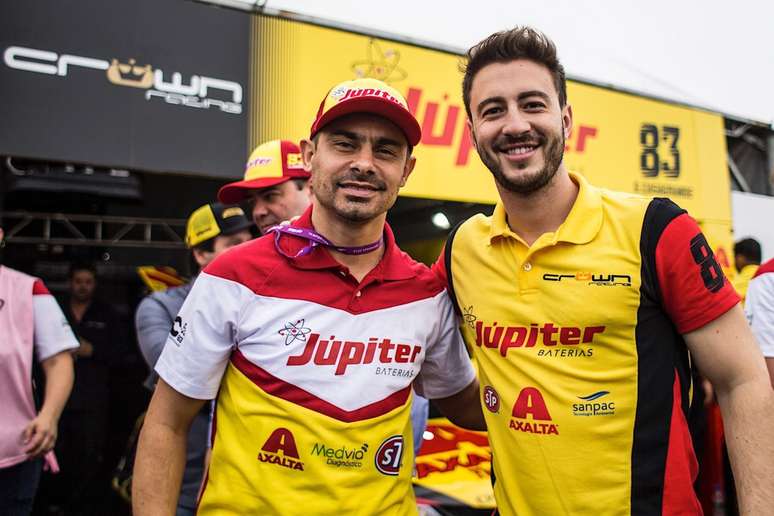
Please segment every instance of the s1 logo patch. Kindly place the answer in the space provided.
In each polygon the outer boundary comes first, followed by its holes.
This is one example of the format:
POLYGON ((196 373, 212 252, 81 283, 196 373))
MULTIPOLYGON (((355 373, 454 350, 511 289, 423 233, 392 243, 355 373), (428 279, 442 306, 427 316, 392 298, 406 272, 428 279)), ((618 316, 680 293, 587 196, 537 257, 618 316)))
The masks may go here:
POLYGON ((399 473, 403 454, 404 440, 402 435, 397 435, 388 438, 380 445, 375 455, 375 465, 378 471, 386 475, 395 476, 399 473))

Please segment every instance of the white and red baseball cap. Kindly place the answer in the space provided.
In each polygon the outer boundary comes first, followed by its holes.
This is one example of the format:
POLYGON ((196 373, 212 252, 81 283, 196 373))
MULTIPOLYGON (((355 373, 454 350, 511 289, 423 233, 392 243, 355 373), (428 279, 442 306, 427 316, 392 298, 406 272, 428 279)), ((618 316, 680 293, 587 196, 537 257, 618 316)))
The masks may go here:
POLYGON ((326 95, 320 105, 315 119, 310 130, 310 138, 314 137, 322 128, 334 120, 342 116, 354 113, 366 113, 379 115, 393 122, 405 135, 410 146, 415 146, 421 141, 421 128, 414 115, 410 112, 406 101, 400 92, 383 82, 373 78, 364 78, 342 82, 331 89, 326 95))

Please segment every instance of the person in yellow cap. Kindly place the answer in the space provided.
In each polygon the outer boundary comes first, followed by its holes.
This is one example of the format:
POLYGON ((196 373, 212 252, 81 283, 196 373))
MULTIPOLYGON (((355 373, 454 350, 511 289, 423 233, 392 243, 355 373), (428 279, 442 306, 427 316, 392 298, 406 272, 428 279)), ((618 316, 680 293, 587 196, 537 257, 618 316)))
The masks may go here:
POLYGON ((179 321, 155 368, 160 378, 148 411, 139 444, 133 488, 134 515, 171 514, 182 473, 185 428, 207 400, 216 398, 212 459, 196 514, 278 514, 415 515, 417 510, 411 482, 413 459, 411 413, 412 385, 461 427, 484 428, 477 379, 458 332, 456 317, 443 282, 398 248, 385 216, 416 165, 411 150, 420 142, 421 130, 400 92, 378 80, 364 79, 340 83, 325 94, 308 139, 301 142, 304 167, 311 175, 312 206, 291 224, 278 226, 268 234, 221 256, 204 269, 178 315, 179 321))
POLYGON ((270 227, 300 215, 309 205, 311 201, 308 183, 309 173, 304 170, 299 147, 295 143, 285 140, 274 140, 263 143, 254 149, 247 162, 243 180, 224 185, 218 192, 218 201, 228 204, 247 202, 250 206, 253 220, 263 235, 270 227))
MULTIPOLYGON (((185 242, 199 268, 203 268, 219 255, 229 249, 251 239, 250 229, 252 225, 240 207, 211 203, 200 207, 191 214, 187 222, 185 242)), ((170 332, 175 333, 180 329, 176 316, 194 284, 193 280, 188 284, 153 293, 143 299, 136 310, 135 323, 139 347, 148 365, 152 370, 162 352, 170 332)), ((209 411, 206 406, 193 419, 188 435, 184 476, 179 494, 175 499, 177 516, 186 516, 195 514, 197 495, 205 467, 209 421, 209 411)), ((152 371, 144 385, 150 390, 154 389, 158 376, 152 371)))

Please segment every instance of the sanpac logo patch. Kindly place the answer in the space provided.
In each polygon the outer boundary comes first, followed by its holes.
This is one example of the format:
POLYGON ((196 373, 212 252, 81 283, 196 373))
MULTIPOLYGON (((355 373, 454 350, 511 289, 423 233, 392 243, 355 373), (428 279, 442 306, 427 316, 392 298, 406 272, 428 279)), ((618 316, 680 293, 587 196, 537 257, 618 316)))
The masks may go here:
POLYGON ((607 416, 615 414, 615 402, 606 398, 611 392, 603 390, 584 396, 576 397, 584 402, 580 403, 572 404, 573 416, 607 416))
POLYGON ((400 470, 404 446, 404 440, 402 435, 396 435, 386 439, 379 447, 375 455, 375 466, 378 471, 385 475, 394 476, 398 475, 400 470))
POLYGON ((296 443, 293 434, 286 428, 281 427, 274 430, 262 447, 257 457, 259 461, 270 464, 272 464, 294 470, 304 471, 304 464, 300 460, 296 443))

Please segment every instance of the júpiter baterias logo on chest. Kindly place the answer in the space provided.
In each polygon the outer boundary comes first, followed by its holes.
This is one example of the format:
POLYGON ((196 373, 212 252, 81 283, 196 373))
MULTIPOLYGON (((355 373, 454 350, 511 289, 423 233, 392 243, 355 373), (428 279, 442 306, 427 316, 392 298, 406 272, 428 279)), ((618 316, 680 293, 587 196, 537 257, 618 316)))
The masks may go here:
POLYGON ((370 365, 375 375, 413 378, 416 374, 417 364, 421 361, 423 346, 415 343, 407 343, 400 340, 381 336, 337 336, 334 332, 324 334, 303 326, 303 319, 293 324, 287 324, 278 333, 284 337, 283 343, 292 348, 285 365, 290 367, 299 366, 326 367, 336 376, 344 375, 355 368, 370 365))

